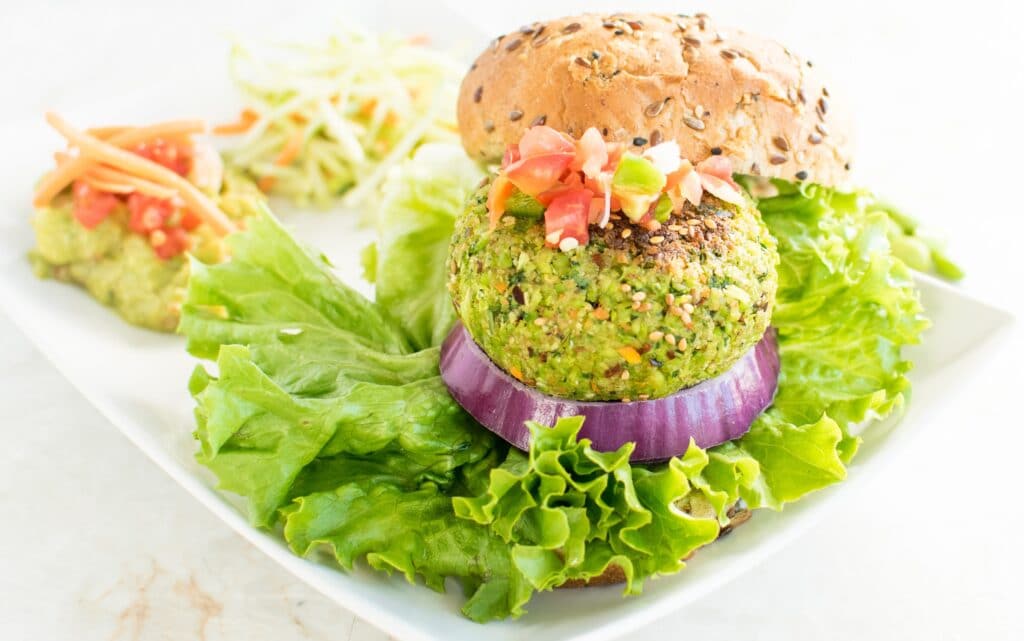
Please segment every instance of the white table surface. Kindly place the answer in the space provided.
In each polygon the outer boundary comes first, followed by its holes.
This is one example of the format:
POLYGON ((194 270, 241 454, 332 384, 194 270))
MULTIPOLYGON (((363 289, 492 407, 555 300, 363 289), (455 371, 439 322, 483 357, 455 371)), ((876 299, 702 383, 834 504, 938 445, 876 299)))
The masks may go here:
MULTIPOLYGON (((0 530, 0 640, 44 641, 382 639, 387 637, 286 574, 208 513, 119 435, 0 314, 0 510, 7 522, 0 530)), ((635 638, 806 640, 1021 639, 1024 635, 1021 608, 1024 547, 1020 545, 1023 430, 1020 409, 1022 337, 1017 327, 1000 357, 966 381, 945 416, 899 465, 883 470, 839 512, 752 572, 673 616, 635 634, 635 638)), ((859 178, 951 235, 954 252, 971 271, 964 288, 1024 314, 1024 205, 1020 196, 1024 73, 1024 13, 1015 2, 975 2, 952 11, 934 4, 810 2, 707 2, 714 18, 773 35, 830 72, 835 90, 854 108, 860 131, 859 178)), ((13 118, 94 101, 121 90, 144 72, 176 87, 223 74, 224 33, 300 34, 344 13, 344 3, 224 3, 209 1, 152 4, 99 2, 0 7, 0 70, 4 85, 1 114, 13 118), (209 66, 174 64, 181 46, 210 51, 209 66)), ((574 11, 574 3, 550 1, 484 8, 482 1, 456 3, 488 32, 511 29, 535 17, 574 11)), ((624 1, 575 3, 595 11, 628 5, 624 1)), ((700 11, 698 6, 659 3, 677 10, 700 11)))

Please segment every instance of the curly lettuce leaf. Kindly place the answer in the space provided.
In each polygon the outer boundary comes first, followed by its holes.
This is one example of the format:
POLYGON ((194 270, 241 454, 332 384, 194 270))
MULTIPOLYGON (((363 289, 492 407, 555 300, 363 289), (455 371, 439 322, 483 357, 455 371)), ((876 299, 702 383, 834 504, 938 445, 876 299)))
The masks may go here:
POLYGON ((413 583, 418 575, 428 587, 443 592, 445 577, 457 577, 468 597, 462 609, 466 616, 478 622, 520 615, 533 590, 513 563, 509 547, 483 527, 456 517, 452 510, 451 498, 430 484, 413 490, 381 478, 367 478, 339 486, 335 489, 297 498, 285 517, 284 535, 294 552, 305 557, 316 545, 329 545, 342 568, 350 570, 357 560, 363 559, 373 568, 389 573, 397 570, 413 583))
POLYGON ((383 187, 384 198, 376 218, 378 242, 363 255, 366 272, 376 284, 375 297, 378 304, 403 331, 410 344, 419 349, 440 345, 455 321, 455 313, 447 292, 445 263, 456 217, 462 210, 475 185, 483 176, 481 170, 455 145, 430 144, 418 150, 415 157, 390 177, 383 187))
POLYGON ((617 566, 625 574, 627 594, 640 592, 644 579, 659 574, 674 573, 683 567, 683 558, 716 538, 720 529, 716 520, 693 518, 673 506, 692 490, 684 466, 677 458, 658 468, 631 467, 629 457, 634 445, 628 444, 613 452, 600 453, 591 448, 589 439, 577 440, 583 417, 562 418, 551 428, 530 421, 531 447, 527 455, 513 449, 503 464, 491 471, 487 492, 473 498, 457 497, 453 500, 455 515, 485 525, 510 545, 515 565, 536 590, 548 590, 570 581, 585 581, 603 574, 611 566, 617 566))

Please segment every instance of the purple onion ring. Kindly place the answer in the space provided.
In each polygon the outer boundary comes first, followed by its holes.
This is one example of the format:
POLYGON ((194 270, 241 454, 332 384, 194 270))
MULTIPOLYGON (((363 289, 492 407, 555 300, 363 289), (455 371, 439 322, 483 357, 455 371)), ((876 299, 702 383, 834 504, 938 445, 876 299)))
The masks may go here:
POLYGON ((552 426, 557 418, 580 415, 587 417, 579 436, 590 440, 597 451, 613 451, 628 442, 635 442, 632 461, 659 461, 684 454, 692 438, 698 447, 707 448, 739 437, 746 433, 757 416, 771 404, 777 389, 780 364, 775 331, 770 328, 759 342, 723 374, 662 398, 633 402, 577 401, 548 396, 520 382, 496 365, 475 342, 461 323, 457 323, 441 346, 440 373, 454 399, 480 423, 519 449, 529 449, 530 435, 524 422, 532 420, 552 426))

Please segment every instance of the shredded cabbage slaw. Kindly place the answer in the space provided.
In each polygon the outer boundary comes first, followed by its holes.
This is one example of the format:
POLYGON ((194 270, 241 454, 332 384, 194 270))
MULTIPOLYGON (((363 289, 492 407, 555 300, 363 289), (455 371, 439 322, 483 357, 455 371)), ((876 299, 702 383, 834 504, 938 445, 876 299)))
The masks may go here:
POLYGON ((290 199, 298 205, 327 205, 343 194, 346 205, 355 206, 377 191, 388 171, 426 142, 458 140, 454 106, 463 69, 451 56, 421 45, 421 39, 377 34, 355 28, 350 28, 318 44, 289 44, 257 49, 238 43, 233 46, 230 57, 231 74, 250 102, 239 123, 223 127, 223 132, 240 134, 237 144, 224 153, 227 162, 259 182, 263 191, 290 199))

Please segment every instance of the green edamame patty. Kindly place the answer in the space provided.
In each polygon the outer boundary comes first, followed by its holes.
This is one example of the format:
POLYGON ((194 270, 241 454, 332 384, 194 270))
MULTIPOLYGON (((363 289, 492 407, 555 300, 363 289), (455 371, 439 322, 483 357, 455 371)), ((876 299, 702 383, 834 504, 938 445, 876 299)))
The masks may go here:
POLYGON ((515 377, 549 395, 580 400, 638 400, 661 397, 721 374, 760 340, 768 326, 777 287, 775 243, 753 204, 738 208, 706 194, 698 208, 688 204, 654 232, 615 215, 604 231, 593 225, 589 244, 567 252, 544 246, 544 221, 506 216, 494 231, 489 231, 486 204, 488 185, 484 185, 470 200, 456 227, 449 258, 449 286, 458 314, 471 335, 495 363, 515 377))

